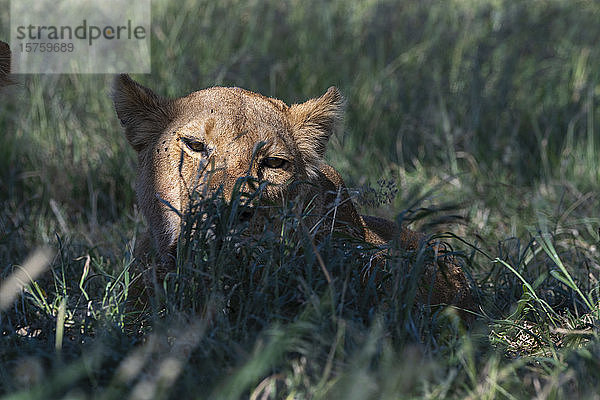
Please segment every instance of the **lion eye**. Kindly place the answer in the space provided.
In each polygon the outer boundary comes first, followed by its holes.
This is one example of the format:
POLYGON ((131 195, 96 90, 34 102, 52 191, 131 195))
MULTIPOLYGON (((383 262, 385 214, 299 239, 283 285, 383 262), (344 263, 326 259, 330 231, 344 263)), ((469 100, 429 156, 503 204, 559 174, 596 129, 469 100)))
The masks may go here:
POLYGON ((191 150, 195 152, 205 152, 206 148, 206 147, 203 142, 193 139, 187 138, 183 139, 183 140, 186 146, 191 150))
POLYGON ((268 157, 264 159, 263 158, 262 164, 263 166, 268 168, 275 169, 285 168, 289 163, 290 162, 285 159, 277 157, 268 157))

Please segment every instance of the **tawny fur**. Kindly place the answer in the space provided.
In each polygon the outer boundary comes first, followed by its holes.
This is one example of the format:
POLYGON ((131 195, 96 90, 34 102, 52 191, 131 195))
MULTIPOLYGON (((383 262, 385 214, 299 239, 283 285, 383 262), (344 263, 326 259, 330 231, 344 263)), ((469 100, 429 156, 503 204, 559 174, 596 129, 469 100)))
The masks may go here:
MULTIPOLYGON (((226 199, 230 198, 237 178, 248 176, 269 182, 261 196, 265 202, 281 204, 288 198, 311 203, 314 223, 327 214, 330 221, 322 224, 323 228, 343 231, 374 245, 381 245, 396 239, 405 250, 415 250, 425 243, 425 236, 384 219, 359 214, 349 196, 341 175, 323 159, 329 138, 339 125, 343 112, 343 99, 337 88, 331 87, 323 96, 290 106, 280 101, 238 88, 215 87, 198 91, 179 99, 166 99, 133 81, 127 74, 115 78, 113 93, 115 108, 129 142, 138 154, 138 169, 136 187, 139 206, 148 222, 150 235, 137 246, 136 255, 142 256, 154 249, 165 266, 171 263, 180 230, 180 217, 167 206, 165 201, 182 212, 186 210, 190 190, 215 190, 221 186, 226 199), (271 167, 267 161, 270 157, 286 161, 282 165, 271 167), (335 219, 330 211, 335 205, 335 219), (206 179, 210 168, 210 182, 206 179)), ((452 257, 443 255, 444 245, 434 245, 434 250, 440 253, 439 260, 426 266, 419 294, 420 301, 430 296, 432 303, 444 303, 472 309, 473 303, 470 289, 462 270, 452 257)), ((366 270, 365 280, 372 271, 366 270)))

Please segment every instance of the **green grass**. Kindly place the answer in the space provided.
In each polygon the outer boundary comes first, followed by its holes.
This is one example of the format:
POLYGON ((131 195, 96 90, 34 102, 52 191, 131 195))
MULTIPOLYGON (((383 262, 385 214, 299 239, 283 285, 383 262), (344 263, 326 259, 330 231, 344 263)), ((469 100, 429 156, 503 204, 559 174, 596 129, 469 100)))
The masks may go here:
MULTIPOLYGON (((361 286, 359 272, 366 259, 346 238, 334 237, 315 243, 298 226, 303 218, 281 209, 284 228, 277 238, 270 232, 248 238, 233 206, 215 200, 197 203, 210 213, 197 230, 184 230, 176 271, 155 282, 162 288, 151 295, 139 293, 141 278, 131 251, 146 225, 136 208, 133 185, 136 160, 122 133, 108 96, 111 75, 18 76, 19 85, 0 93, 0 285, 23 266, 49 266, 19 296, 0 312, 0 395, 13 399, 86 398, 350 398, 598 398, 600 377, 599 300, 600 258, 599 63, 600 5, 592 1, 365 1, 361 2, 191 1, 152 2, 152 75, 134 77, 163 95, 178 96, 211 85, 236 85, 293 103, 324 93, 328 86, 337 85, 348 99, 344 133, 331 139, 327 158, 359 194, 363 211, 402 221, 431 234, 443 234, 461 256, 482 306, 469 328, 450 311, 414 305, 415 276, 405 272, 409 264, 418 271, 418 255, 399 253, 390 258, 386 290, 374 285, 361 286), (130 304, 139 295, 149 297, 146 308, 130 304), (34 262, 27 258, 40 247, 34 262)), ((9 14, 0 12, 0 34, 8 38, 9 14)), ((0 0, 0 9, 8 10, 8 1, 0 0)))

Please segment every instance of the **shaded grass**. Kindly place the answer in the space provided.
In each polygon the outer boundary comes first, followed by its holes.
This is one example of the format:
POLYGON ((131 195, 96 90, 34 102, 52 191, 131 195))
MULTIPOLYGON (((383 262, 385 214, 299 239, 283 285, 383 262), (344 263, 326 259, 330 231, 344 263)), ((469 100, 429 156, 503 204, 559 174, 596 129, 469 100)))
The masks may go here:
MULTIPOLYGON (((322 93, 330 84, 338 85, 348 100, 345 134, 332 138, 328 158, 354 188, 374 187, 363 208, 431 232, 453 232, 452 246, 462 254, 481 303, 481 313, 469 331, 449 312, 412 305, 410 276, 402 273, 415 257, 398 257, 389 273, 396 290, 389 294, 359 284, 357 274, 365 260, 352 243, 336 237, 315 244, 332 278, 328 283, 308 237, 295 228, 299 217, 280 211, 289 229, 248 240, 231 205, 207 201, 213 219, 183 242, 177 272, 160 282, 167 292, 141 311, 127 306, 140 279, 130 252, 144 225, 134 206, 134 155, 125 142, 108 98, 111 76, 19 76, 20 85, 0 94, 0 204, 0 256, 3 281, 37 246, 50 246, 55 252, 49 271, 0 314, 0 392, 14 398, 208 398, 446 398, 528 398, 597 397, 599 376, 598 315, 599 238, 598 91, 598 6, 595 2, 455 1, 306 2, 230 1, 220 2, 153 2, 152 75, 137 78, 164 95, 178 96, 208 85, 237 85, 294 103, 322 93), (225 227, 215 234, 210 223, 225 227)), ((0 14, 1 27, 8 27, 8 14, 0 14)))

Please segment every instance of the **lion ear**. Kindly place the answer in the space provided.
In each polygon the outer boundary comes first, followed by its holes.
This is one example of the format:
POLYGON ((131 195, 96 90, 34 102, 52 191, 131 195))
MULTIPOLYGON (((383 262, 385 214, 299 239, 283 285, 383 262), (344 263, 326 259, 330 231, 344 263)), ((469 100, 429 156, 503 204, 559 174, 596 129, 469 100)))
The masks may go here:
POLYGON ((7 86, 14 83, 10 78, 11 58, 11 53, 10 48, 8 44, 0 40, 0 87, 7 86))
POLYGON ((290 120, 295 141, 301 153, 305 159, 305 164, 316 166, 321 163, 330 137, 340 124, 342 120, 344 104, 343 98, 338 89, 334 87, 330 87, 325 94, 320 97, 306 101, 305 103, 292 105, 289 110, 290 120))
POLYGON ((169 122, 173 119, 174 110, 173 101, 159 96, 149 89, 132 80, 128 74, 122 74, 115 78, 113 85, 112 97, 115 109, 118 117, 125 129, 125 133, 128 140, 132 147, 138 152, 144 149, 145 146, 151 142, 154 137, 164 131, 169 122))

